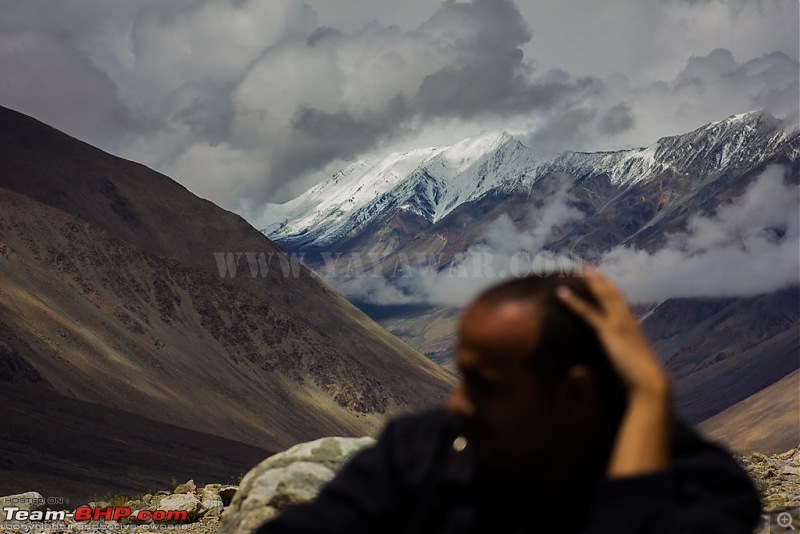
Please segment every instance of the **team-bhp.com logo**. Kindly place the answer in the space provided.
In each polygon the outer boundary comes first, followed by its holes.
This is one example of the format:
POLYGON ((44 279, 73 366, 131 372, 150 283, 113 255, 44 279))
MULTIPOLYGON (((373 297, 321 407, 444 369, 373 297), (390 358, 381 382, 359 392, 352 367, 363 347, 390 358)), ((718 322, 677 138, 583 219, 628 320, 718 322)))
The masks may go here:
POLYGON ((163 521, 176 522, 186 521, 188 517, 187 511, 175 510, 139 510, 134 514, 130 507, 97 507, 81 506, 76 508, 74 512, 60 511, 32 511, 22 510, 18 507, 9 506, 3 508, 6 515, 6 521, 16 520, 21 521, 62 521, 70 519, 76 521, 98 521, 102 520, 111 521, 120 521, 124 520, 144 522, 159 522, 163 521))

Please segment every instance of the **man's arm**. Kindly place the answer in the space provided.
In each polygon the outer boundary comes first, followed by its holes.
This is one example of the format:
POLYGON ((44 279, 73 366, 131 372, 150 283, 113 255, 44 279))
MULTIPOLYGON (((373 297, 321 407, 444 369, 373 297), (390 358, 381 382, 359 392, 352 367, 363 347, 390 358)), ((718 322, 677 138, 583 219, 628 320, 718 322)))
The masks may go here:
POLYGON ((594 329, 611 363, 625 384, 628 396, 628 407, 620 426, 609 463, 607 477, 611 479, 663 472, 669 466, 669 435, 672 399, 670 382, 665 370, 642 332, 636 319, 619 290, 606 278, 597 271, 586 269, 584 275, 588 286, 599 302, 598 308, 579 298, 566 287, 559 288, 558 295, 562 301, 594 329))
POLYGON ((605 478, 600 485, 591 520, 585 534, 607 533, 751 534, 758 521, 760 508, 757 493, 747 475, 726 452, 701 440, 690 430, 681 426, 673 427, 671 386, 668 376, 619 290, 599 272, 587 268, 584 273, 588 286, 599 302, 599 307, 593 306, 565 288, 559 288, 559 298, 594 329, 611 363, 626 385, 628 396, 628 408, 622 419, 612 452, 605 478), (672 431, 679 434, 670 439, 672 431))
POLYGON ((747 474, 726 451, 701 439, 688 427, 675 423, 672 428, 673 438, 671 466, 666 472, 626 478, 608 479, 600 483, 588 527, 582 534, 598 534, 612 532, 619 534, 752 534, 760 518, 760 504, 755 487, 747 474))

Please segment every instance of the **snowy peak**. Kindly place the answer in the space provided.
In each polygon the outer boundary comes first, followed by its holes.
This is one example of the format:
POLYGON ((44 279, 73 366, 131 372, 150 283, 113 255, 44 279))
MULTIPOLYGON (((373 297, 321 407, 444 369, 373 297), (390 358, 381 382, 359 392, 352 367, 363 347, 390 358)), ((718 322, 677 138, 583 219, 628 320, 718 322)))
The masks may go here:
POLYGON ((406 203, 402 205, 402 209, 410 210, 433 222, 438 221, 460 204, 477 198, 515 176, 523 175, 525 170, 532 167, 532 156, 529 149, 505 132, 467 139, 443 150, 428 160, 410 176, 405 188, 397 191, 406 203))
POLYGON ((685 172, 690 167, 699 164, 709 172, 752 160, 764 149, 786 141, 792 134, 797 135, 797 125, 788 124, 768 114, 758 111, 751 111, 711 123, 686 134, 660 139, 656 145, 656 157, 673 167, 680 172, 685 172))
POLYGON ((292 233, 298 229, 318 227, 322 223, 331 224, 372 202, 383 193, 393 188, 426 160, 442 149, 426 148, 403 153, 395 153, 383 158, 357 162, 334 174, 331 178, 317 185, 302 195, 282 205, 272 205, 268 207, 272 223, 263 230, 269 235, 276 233, 292 233))
POLYGON ((511 135, 504 131, 500 132, 478 135, 478 136, 466 139, 442 150, 438 158, 442 165, 450 169, 458 172, 462 172, 466 170, 482 157, 496 151, 506 144, 515 140, 511 135))
POLYGON ((715 177, 725 172, 758 165, 775 152, 789 150, 788 156, 800 152, 800 130, 795 123, 788 124, 760 111, 753 111, 711 123, 685 134, 662 138, 649 147, 609 152, 582 153, 566 152, 545 160, 534 157, 534 152, 506 132, 483 133, 446 147, 430 147, 354 163, 289 203, 267 207, 271 223, 263 230, 268 236, 291 248, 325 247, 350 236, 364 225, 397 212, 409 213, 433 224, 442 219, 462 204, 479 199, 491 192, 532 188, 539 179, 555 172, 574 177, 606 175, 616 187, 628 187, 661 175, 665 170, 695 180, 715 177))
POLYGON ((299 236, 303 243, 325 244, 343 236, 356 225, 388 209, 395 208, 411 211, 431 221, 441 218, 453 208, 487 187, 495 185, 487 176, 494 178, 505 162, 528 150, 506 132, 484 132, 447 147, 429 147, 358 162, 347 167, 295 199, 282 205, 267 206, 268 221, 264 233, 274 236, 299 236))
POLYGON ((757 165, 766 155, 781 146, 797 146, 800 133, 797 124, 787 123, 761 111, 751 111, 708 124, 687 133, 662 138, 648 147, 620 151, 587 153, 569 152, 563 153, 541 167, 540 172, 563 171, 577 175, 591 173, 605 173, 614 185, 631 185, 654 176, 668 168, 681 175, 690 174, 695 177, 714 176, 729 169, 757 165))

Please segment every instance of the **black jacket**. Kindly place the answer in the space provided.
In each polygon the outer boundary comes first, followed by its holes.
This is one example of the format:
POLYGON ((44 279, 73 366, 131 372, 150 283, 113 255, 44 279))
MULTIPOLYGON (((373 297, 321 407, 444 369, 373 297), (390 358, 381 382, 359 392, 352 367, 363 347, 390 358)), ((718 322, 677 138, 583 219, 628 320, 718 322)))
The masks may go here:
POLYGON ((401 419, 390 423, 375 446, 357 454, 323 490, 313 502, 289 508, 284 513, 258 530, 258 534, 457 533, 544 533, 617 534, 640 533, 701 534, 752 534, 760 517, 758 494, 748 476, 725 451, 699 438, 691 429, 676 423, 672 433, 672 462, 666 473, 610 481, 603 478, 604 464, 584 471, 564 491, 538 487, 534 481, 519 476, 482 472, 470 460, 468 447, 463 453, 453 452, 452 443, 459 433, 458 424, 440 412, 401 419))

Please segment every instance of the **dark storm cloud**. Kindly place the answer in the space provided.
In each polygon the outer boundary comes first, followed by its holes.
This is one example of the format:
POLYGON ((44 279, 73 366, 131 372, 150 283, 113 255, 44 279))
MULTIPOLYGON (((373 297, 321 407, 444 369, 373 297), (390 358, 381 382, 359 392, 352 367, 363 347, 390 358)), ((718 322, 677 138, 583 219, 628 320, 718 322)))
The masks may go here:
POLYGON ((116 85, 107 74, 98 69, 74 47, 70 39, 64 35, 51 35, 28 31, 0 35, 0 104, 33 116, 55 127, 86 140, 97 143, 111 139, 120 139, 140 129, 141 125, 137 123, 118 97, 116 85))
POLYGON ((792 117, 797 115, 798 99, 798 83, 800 71, 797 61, 780 52, 773 52, 740 64, 736 62, 731 52, 725 49, 715 49, 706 56, 692 57, 688 60, 686 66, 676 77, 674 84, 674 92, 679 96, 700 98, 714 96, 718 100, 729 101, 735 98, 747 103, 751 109, 763 109, 782 117, 792 117))
MULTIPOLYGON (((374 146, 376 140, 391 135, 398 135, 410 133, 402 125, 402 119, 410 114, 404 101, 398 97, 388 104, 387 109, 382 113, 360 118, 345 112, 328 113, 312 108, 299 108, 292 120, 293 132, 291 146, 281 152, 273 161, 273 168, 276 177, 283 176, 286 181, 290 181, 308 169, 323 165, 332 159, 340 157, 344 154, 357 154, 374 146)), ((272 189, 268 187, 263 187, 260 192, 266 196, 272 189)), ((280 179, 275 183, 281 183, 280 179)))
POLYGON ((480 64, 469 65, 457 70, 442 70, 425 78, 414 100, 415 107, 419 112, 434 115, 453 115, 467 118, 487 113, 506 115, 564 106, 593 95, 602 86, 602 82, 591 77, 562 83, 554 82, 544 82, 532 83, 520 72, 522 55, 520 50, 518 65, 512 65, 515 61, 496 61, 484 65, 480 64))
POLYGON ((317 45, 321 41, 331 38, 335 38, 343 35, 342 33, 334 28, 330 28, 325 26, 321 26, 313 31, 309 36, 306 41, 307 45, 312 47, 317 45))
MULTIPOLYGON (((642 146, 652 143, 660 137, 689 131, 705 124, 748 111, 762 109, 790 123, 798 121, 798 103, 800 99, 800 63, 781 52, 774 52, 741 62, 727 49, 717 48, 706 54, 690 57, 672 79, 659 81, 642 87, 633 87, 624 75, 617 75, 608 79, 605 88, 606 100, 614 100, 626 107, 633 122, 632 127, 619 129, 614 132, 614 143, 642 146)), ((602 129, 611 125, 608 121, 613 117, 625 125, 627 112, 615 111, 612 106, 599 120, 598 133, 611 133, 602 129)))
POLYGON ((550 114, 542 124, 532 133, 527 138, 526 143, 537 151, 546 152, 553 152, 588 141, 591 137, 590 129, 597 114, 597 109, 585 107, 577 107, 561 113, 550 114))
POLYGON ((613 136, 619 133, 633 129, 635 125, 635 118, 629 105, 622 103, 614 106, 607 111, 598 122, 598 130, 600 133, 613 136))
POLYGON ((573 117, 573 109, 601 91, 602 83, 594 78, 571 79, 569 75, 536 78, 521 49, 532 35, 513 1, 475 0, 468 3, 445 2, 418 28, 405 32, 397 27, 370 23, 351 35, 327 28, 318 28, 303 42, 286 43, 268 50, 255 62, 234 95, 238 108, 267 109, 260 118, 254 113, 238 115, 238 126, 249 135, 258 131, 271 151, 270 172, 263 186, 252 192, 254 200, 263 201, 296 177, 336 159, 348 159, 413 131, 414 126, 434 119, 459 121, 491 116, 506 117, 536 112, 573 117), (283 72, 291 65, 292 70, 286 83, 277 80, 274 73, 283 72))

